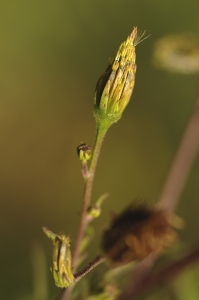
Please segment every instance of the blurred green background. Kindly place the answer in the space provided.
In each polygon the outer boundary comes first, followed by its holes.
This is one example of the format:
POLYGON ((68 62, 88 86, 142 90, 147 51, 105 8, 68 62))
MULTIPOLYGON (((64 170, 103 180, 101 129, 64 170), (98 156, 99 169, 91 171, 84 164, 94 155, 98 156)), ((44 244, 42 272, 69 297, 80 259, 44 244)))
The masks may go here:
MULTIPOLYGON (((95 220, 96 232, 96 239, 92 246, 92 255, 96 254, 100 232, 108 223, 110 211, 118 211, 137 197, 142 197, 152 203, 156 202, 174 154, 195 102, 199 76, 174 74, 155 69, 151 63, 154 42, 166 34, 188 32, 199 34, 199 1, 173 0, 162 1, 148 0, 100 0, 69 1, 41 0, 3 0, 0 4, 0 145, 1 186, 0 191, 0 232, 1 236, 0 259, 0 299, 33 299, 33 271, 31 259, 35 245, 39 245, 46 255, 50 295, 57 293, 49 269, 51 262, 52 245, 42 232, 41 227, 43 223, 55 232, 64 231, 74 241, 79 219, 83 189, 83 181, 80 171, 80 163, 76 154, 76 147, 83 141, 93 146, 95 126, 92 110, 94 91, 97 80, 106 67, 109 58, 114 56, 118 46, 130 33, 134 25, 152 35, 137 47, 137 71, 135 88, 132 99, 120 121, 109 130, 101 154, 94 185, 93 202, 104 192, 109 192, 110 196, 103 207, 103 213, 99 220, 95 220)), ((195 162, 176 212, 186 220, 187 226, 181 235, 182 242, 188 247, 198 244, 199 178, 199 158, 195 162)))

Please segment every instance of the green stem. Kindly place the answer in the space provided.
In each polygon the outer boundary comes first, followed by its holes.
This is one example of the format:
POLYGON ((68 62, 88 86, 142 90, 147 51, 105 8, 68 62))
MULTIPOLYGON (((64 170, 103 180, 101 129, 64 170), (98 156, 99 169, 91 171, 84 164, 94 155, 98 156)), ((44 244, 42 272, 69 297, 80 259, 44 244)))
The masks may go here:
POLYGON ((87 223, 86 220, 87 210, 90 204, 93 182, 94 177, 98 159, 103 140, 108 128, 106 127, 108 126, 97 126, 96 137, 93 152, 89 169, 89 175, 85 183, 84 194, 82 208, 80 221, 79 228, 74 248, 72 261, 73 267, 73 272, 75 272, 77 265, 77 259, 79 254, 79 250, 82 239, 83 238, 87 223))

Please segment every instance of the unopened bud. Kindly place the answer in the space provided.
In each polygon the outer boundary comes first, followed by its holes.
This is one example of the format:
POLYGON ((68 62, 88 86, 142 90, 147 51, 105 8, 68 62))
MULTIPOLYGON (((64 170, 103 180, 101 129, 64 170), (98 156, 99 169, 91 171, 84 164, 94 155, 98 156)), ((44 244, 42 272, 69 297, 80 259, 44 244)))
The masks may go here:
POLYGON ((90 206, 87 211, 87 221, 89 222, 94 219, 100 216, 102 208, 101 210, 102 203, 104 202, 104 201, 109 195, 110 194, 106 193, 100 196, 100 197, 95 204, 95 205, 90 206))
POLYGON ((87 212, 87 216, 90 217, 92 218, 90 219, 93 219, 99 217, 101 213, 101 208, 99 206, 93 205, 95 206, 90 206, 87 212))
POLYGON ((51 231, 47 227, 43 226, 42 228, 47 237, 52 240, 53 244, 53 257, 52 268, 51 268, 56 286, 62 288, 66 288, 70 286, 74 281, 74 277, 72 273, 72 265, 71 267, 72 261, 70 247, 70 238, 64 234, 56 234, 51 231))
POLYGON ((77 151, 78 157, 81 159, 79 160, 85 161, 89 160, 91 157, 91 147, 84 143, 82 143, 77 147, 77 151))
POLYGON ((133 91, 135 80, 136 67, 135 60, 136 60, 135 47, 140 41, 141 37, 137 37, 137 27, 134 27, 131 34, 126 41, 121 44, 111 64, 110 63, 105 72, 98 81, 96 88, 94 106, 94 113, 97 123, 104 121, 108 122, 109 127, 113 123, 118 121, 122 115, 122 114, 130 99, 133 91))

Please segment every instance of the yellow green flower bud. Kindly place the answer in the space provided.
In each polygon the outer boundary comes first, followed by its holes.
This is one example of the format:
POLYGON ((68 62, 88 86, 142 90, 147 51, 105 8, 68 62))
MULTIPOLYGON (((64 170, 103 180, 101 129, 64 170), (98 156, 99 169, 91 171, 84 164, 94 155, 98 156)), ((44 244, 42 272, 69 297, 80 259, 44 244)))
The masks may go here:
POLYGON ((72 273, 71 260, 72 262, 70 247, 70 238, 64 234, 56 234, 51 231, 47 227, 43 226, 42 228, 44 232, 47 236, 49 238, 53 241, 53 261, 51 271, 52 269, 53 276, 55 283, 56 286, 62 288, 66 288, 70 286, 74 281, 74 277, 72 273))
POLYGON ((106 193, 100 196, 100 197, 95 204, 96 205, 92 205, 88 208, 87 213, 87 221, 89 222, 96 218, 100 216, 101 212, 101 207, 104 201, 109 195, 110 194, 106 193))
POLYGON ((81 161, 86 161, 90 159, 91 157, 91 147, 84 143, 82 143, 77 147, 77 151, 78 157, 79 157, 81 161))
POLYGON ((105 72, 99 79, 96 87, 94 103, 94 113, 96 120, 97 124, 101 122, 107 122, 107 127, 119 120, 121 116, 131 97, 133 91, 135 80, 136 67, 135 60, 136 60, 135 47, 140 41, 140 38, 137 37, 137 27, 134 27, 131 34, 126 41, 121 44, 112 62, 110 63, 105 72))
POLYGON ((87 215, 93 219, 99 217, 101 213, 101 208, 99 206, 93 205, 95 206, 90 206, 87 212, 87 215))

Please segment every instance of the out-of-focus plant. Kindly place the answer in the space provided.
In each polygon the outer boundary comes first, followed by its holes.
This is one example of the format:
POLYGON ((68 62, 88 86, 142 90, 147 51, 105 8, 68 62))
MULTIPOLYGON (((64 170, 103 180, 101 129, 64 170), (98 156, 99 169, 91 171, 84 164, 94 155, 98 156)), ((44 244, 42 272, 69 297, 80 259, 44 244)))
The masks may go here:
POLYGON ((180 34, 173 34, 167 35, 163 37, 156 41, 154 45, 153 59, 153 63, 157 68, 164 69, 168 71, 173 72, 185 74, 194 74, 199 72, 199 39, 196 35, 189 33, 184 33, 180 34))

